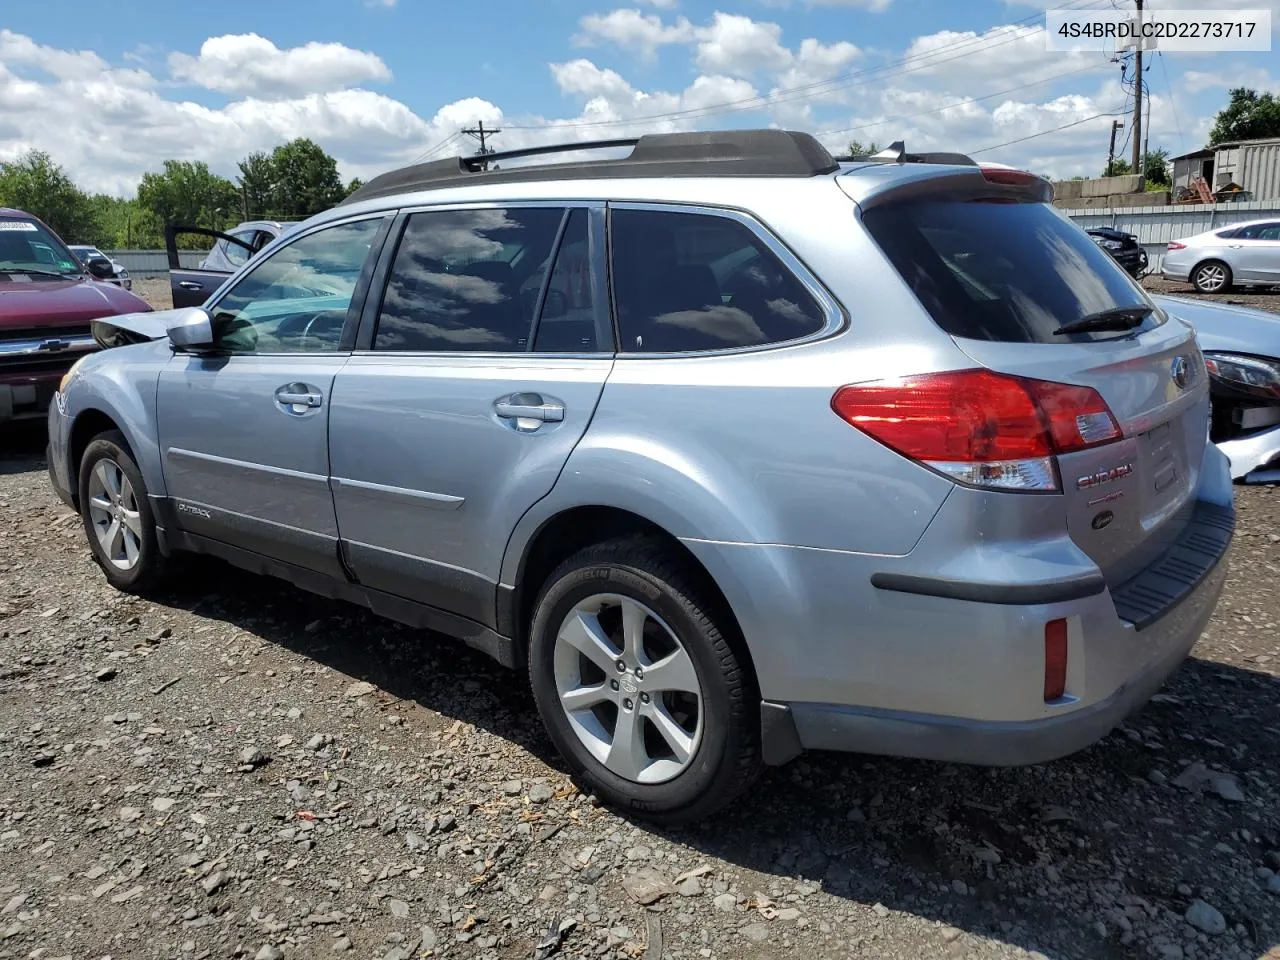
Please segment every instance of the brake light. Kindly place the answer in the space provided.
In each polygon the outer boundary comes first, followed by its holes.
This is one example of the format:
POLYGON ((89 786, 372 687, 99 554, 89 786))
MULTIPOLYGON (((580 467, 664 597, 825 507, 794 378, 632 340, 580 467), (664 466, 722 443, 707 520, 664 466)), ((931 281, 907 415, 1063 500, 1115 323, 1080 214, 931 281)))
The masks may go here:
POLYGON ((1027 171, 998 168, 982 167, 982 176, 990 183, 1017 186, 1024 186, 1037 182, 1040 178, 1036 175, 1027 171))
POLYGON ((1045 624, 1045 662, 1043 699, 1047 703, 1061 699, 1065 695, 1068 654, 1068 627, 1066 619, 1056 619, 1045 624))
POLYGON ((1018 377, 981 369, 930 374, 842 387, 832 398, 831 407, 841 418, 884 445, 962 483, 979 487, 1028 492, 1056 492, 1060 489, 1054 457, 1121 439, 1121 429, 1102 397, 1092 388, 1018 377))
POLYGON ((1167 244, 1167 251, 1173 251, 1185 249, 1185 244, 1176 241, 1172 241, 1167 244))

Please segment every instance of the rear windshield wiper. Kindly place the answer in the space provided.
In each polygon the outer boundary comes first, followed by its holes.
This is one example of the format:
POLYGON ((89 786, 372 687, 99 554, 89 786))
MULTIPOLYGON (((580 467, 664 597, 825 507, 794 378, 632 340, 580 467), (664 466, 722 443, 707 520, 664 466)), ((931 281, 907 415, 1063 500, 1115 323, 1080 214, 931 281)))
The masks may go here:
POLYGON ((0 267, 0 274, 34 275, 55 277, 61 279, 73 279, 78 274, 66 274, 35 268, 0 267))
POLYGON ((1092 331, 1124 331, 1139 326, 1153 311, 1153 307, 1141 305, 1118 307, 1092 313, 1073 321, 1064 324, 1053 331, 1054 335, 1061 335, 1092 331))

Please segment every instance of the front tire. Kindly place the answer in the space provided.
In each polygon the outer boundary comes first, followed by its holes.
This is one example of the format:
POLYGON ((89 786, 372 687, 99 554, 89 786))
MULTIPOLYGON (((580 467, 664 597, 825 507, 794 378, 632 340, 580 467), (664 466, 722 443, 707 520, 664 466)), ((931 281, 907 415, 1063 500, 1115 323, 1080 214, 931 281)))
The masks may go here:
POLYGON ((635 537, 590 546, 569 558, 550 575, 535 605, 529 653, 530 680, 539 712, 552 740, 581 782, 607 802, 653 821, 672 824, 702 819, 731 802, 750 786, 761 769, 759 738, 759 697, 750 669, 727 639, 734 627, 719 601, 668 548, 654 539, 635 537))
POLYGON ((1191 282, 1198 292, 1206 294, 1225 293, 1230 291, 1233 281, 1232 271, 1227 264, 1216 260, 1211 260, 1197 265, 1191 275, 1191 282))
POLYGON ((95 437, 88 445, 80 463, 78 486, 81 517, 93 556, 111 585, 125 592, 139 593, 159 585, 166 571, 167 559, 159 549, 155 521, 150 508, 145 482, 122 434, 117 431, 107 431, 95 437))

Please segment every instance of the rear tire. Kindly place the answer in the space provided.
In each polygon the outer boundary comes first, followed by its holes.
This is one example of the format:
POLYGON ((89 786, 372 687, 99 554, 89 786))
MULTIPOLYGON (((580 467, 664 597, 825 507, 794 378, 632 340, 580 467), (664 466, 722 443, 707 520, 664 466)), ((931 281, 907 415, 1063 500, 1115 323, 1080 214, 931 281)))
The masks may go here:
POLYGON ((125 592, 140 593, 154 588, 162 582, 170 564, 159 548, 154 517, 151 511, 145 482, 121 433, 113 430, 99 434, 89 443, 80 462, 78 486, 81 517, 93 556, 111 585, 125 592))
POLYGON ((749 787, 761 770, 759 696, 749 667, 726 638, 733 627, 722 605, 659 540, 637 536, 594 545, 577 552, 550 574, 535 604, 529 653, 530 680, 539 712, 553 742, 581 782, 605 801, 648 820, 672 824, 702 819, 731 802, 749 787))
POLYGON ((1226 263, 1216 260, 1209 260, 1197 265, 1191 273, 1191 282, 1198 292, 1206 294, 1226 293, 1230 291, 1233 281, 1232 271, 1226 263))

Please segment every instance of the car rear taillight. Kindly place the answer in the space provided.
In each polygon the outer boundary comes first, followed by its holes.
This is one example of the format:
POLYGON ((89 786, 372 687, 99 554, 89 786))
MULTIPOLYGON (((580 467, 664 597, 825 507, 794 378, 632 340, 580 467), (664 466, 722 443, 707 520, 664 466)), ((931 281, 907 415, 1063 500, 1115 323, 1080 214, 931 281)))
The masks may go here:
POLYGON ((1174 241, 1167 244, 1167 251, 1175 251, 1185 249, 1185 244, 1178 242, 1174 241))
POLYGON ((979 487, 1026 492, 1058 492, 1060 488, 1054 457, 1121 439, 1121 429, 1102 397, 1093 388, 1025 378, 979 369, 922 375, 841 387, 832 398, 832 409, 847 422, 888 447, 962 483, 979 487))

